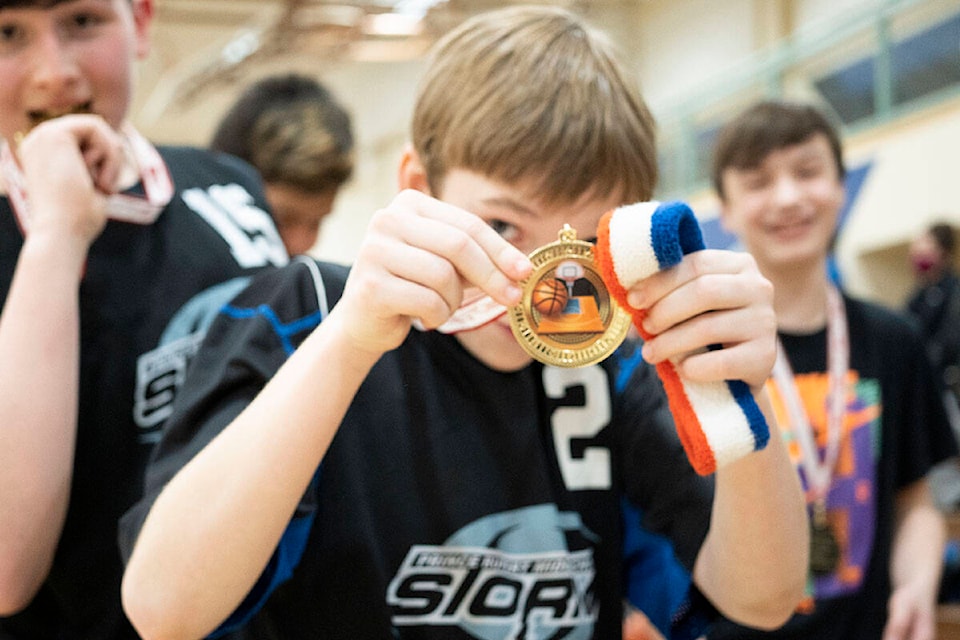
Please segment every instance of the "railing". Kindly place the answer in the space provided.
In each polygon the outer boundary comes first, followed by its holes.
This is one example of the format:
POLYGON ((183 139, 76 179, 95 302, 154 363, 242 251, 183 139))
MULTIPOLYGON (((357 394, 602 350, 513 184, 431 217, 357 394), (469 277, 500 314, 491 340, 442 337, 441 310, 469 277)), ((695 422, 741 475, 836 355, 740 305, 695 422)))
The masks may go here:
POLYGON ((661 199, 688 197, 709 187, 709 165, 714 139, 720 127, 742 108, 761 98, 784 98, 816 102, 836 120, 844 137, 875 128, 960 95, 960 8, 955 0, 883 0, 877 4, 855 11, 828 25, 816 25, 793 33, 788 39, 771 48, 758 51, 740 65, 691 94, 669 104, 652 105, 660 127, 661 199))

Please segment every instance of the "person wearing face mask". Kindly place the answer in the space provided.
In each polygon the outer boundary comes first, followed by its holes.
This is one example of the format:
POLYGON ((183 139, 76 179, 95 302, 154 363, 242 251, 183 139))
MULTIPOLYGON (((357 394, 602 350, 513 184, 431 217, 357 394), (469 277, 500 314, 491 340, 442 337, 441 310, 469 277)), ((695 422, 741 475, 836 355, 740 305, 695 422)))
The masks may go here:
MULTIPOLYGON (((941 386, 944 402, 954 435, 960 437, 960 281, 953 267, 956 239, 953 228, 945 222, 938 221, 927 226, 909 245, 909 260, 914 278, 914 288, 908 299, 905 309, 919 324, 927 353, 941 386)), ((931 491, 938 506, 945 510, 954 510, 960 503, 960 466, 955 458, 936 465, 930 475, 931 491)))
POLYGON ((953 229, 949 224, 938 222, 929 226, 911 242, 909 249, 909 259, 915 279, 915 288, 907 303, 907 311, 919 322, 925 341, 928 354, 944 385, 944 389, 951 392, 952 408, 956 408, 957 397, 960 390, 960 299, 960 282, 953 268, 953 260, 956 243, 953 229))

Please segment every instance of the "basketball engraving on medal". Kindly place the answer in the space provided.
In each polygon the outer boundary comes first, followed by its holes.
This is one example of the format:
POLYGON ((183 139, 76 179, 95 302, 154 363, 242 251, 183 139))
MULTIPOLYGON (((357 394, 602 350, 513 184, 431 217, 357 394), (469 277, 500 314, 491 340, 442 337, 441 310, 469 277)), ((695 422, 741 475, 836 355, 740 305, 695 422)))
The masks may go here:
POLYGON ((835 534, 827 518, 826 507, 818 502, 814 507, 810 523, 810 571, 817 576, 821 576, 833 573, 839 564, 840 558, 840 548, 835 534))
POLYGON ((576 231, 564 224, 557 241, 536 249, 529 257, 535 268, 529 277, 520 283, 523 290, 522 300, 508 311, 511 328, 522 347, 534 358, 546 364, 567 367, 579 367, 599 362, 608 356, 622 343, 631 325, 631 318, 611 297, 595 265, 592 243, 576 239, 576 231))

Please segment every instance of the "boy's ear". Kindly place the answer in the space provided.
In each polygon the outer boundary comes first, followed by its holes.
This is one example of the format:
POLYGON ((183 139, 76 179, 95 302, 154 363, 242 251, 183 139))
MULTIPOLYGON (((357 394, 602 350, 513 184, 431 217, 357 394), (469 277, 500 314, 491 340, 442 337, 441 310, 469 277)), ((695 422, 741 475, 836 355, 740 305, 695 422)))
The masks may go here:
MULTIPOLYGON (((719 212, 718 218, 722 229, 731 233, 736 233, 730 228, 729 210, 727 201, 723 193, 715 186, 714 191, 717 201, 719 212)), ((723 180, 722 174, 719 180, 723 180)))
POLYGON ((146 57, 150 50, 151 41, 150 36, 150 27, 154 14, 154 4, 153 0, 131 0, 131 7, 135 33, 136 43, 135 52, 138 59, 142 59, 146 57))
POLYGON ((398 172, 398 183, 399 189, 412 189, 420 191, 428 195, 432 195, 430 189, 427 178, 426 170, 420 160, 419 156, 411 144, 407 143, 402 152, 398 172))
POLYGON ((722 228, 729 232, 733 232, 730 228, 729 223, 727 212, 727 208, 723 199, 719 198, 718 202, 719 206, 719 213, 718 218, 722 228))

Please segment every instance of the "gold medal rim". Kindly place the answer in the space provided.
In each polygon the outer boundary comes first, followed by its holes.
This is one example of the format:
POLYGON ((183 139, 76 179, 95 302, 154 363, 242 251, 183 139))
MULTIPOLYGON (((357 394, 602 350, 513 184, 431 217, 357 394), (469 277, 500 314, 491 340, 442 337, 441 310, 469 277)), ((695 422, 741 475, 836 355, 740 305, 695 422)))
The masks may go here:
POLYGON ((611 296, 596 267, 593 244, 576 238, 576 232, 567 225, 558 233, 559 239, 535 250, 528 256, 534 266, 533 272, 520 283, 523 293, 520 303, 509 308, 508 315, 513 334, 524 350, 535 359, 545 364, 569 368, 587 366, 602 361, 614 352, 625 339, 630 328, 632 320, 630 316, 611 296), (532 302, 533 289, 551 269, 566 259, 573 259, 581 263, 593 277, 589 279, 595 288, 602 289, 601 316, 607 311, 608 321, 603 332, 583 346, 560 345, 555 341, 537 333, 532 302))

